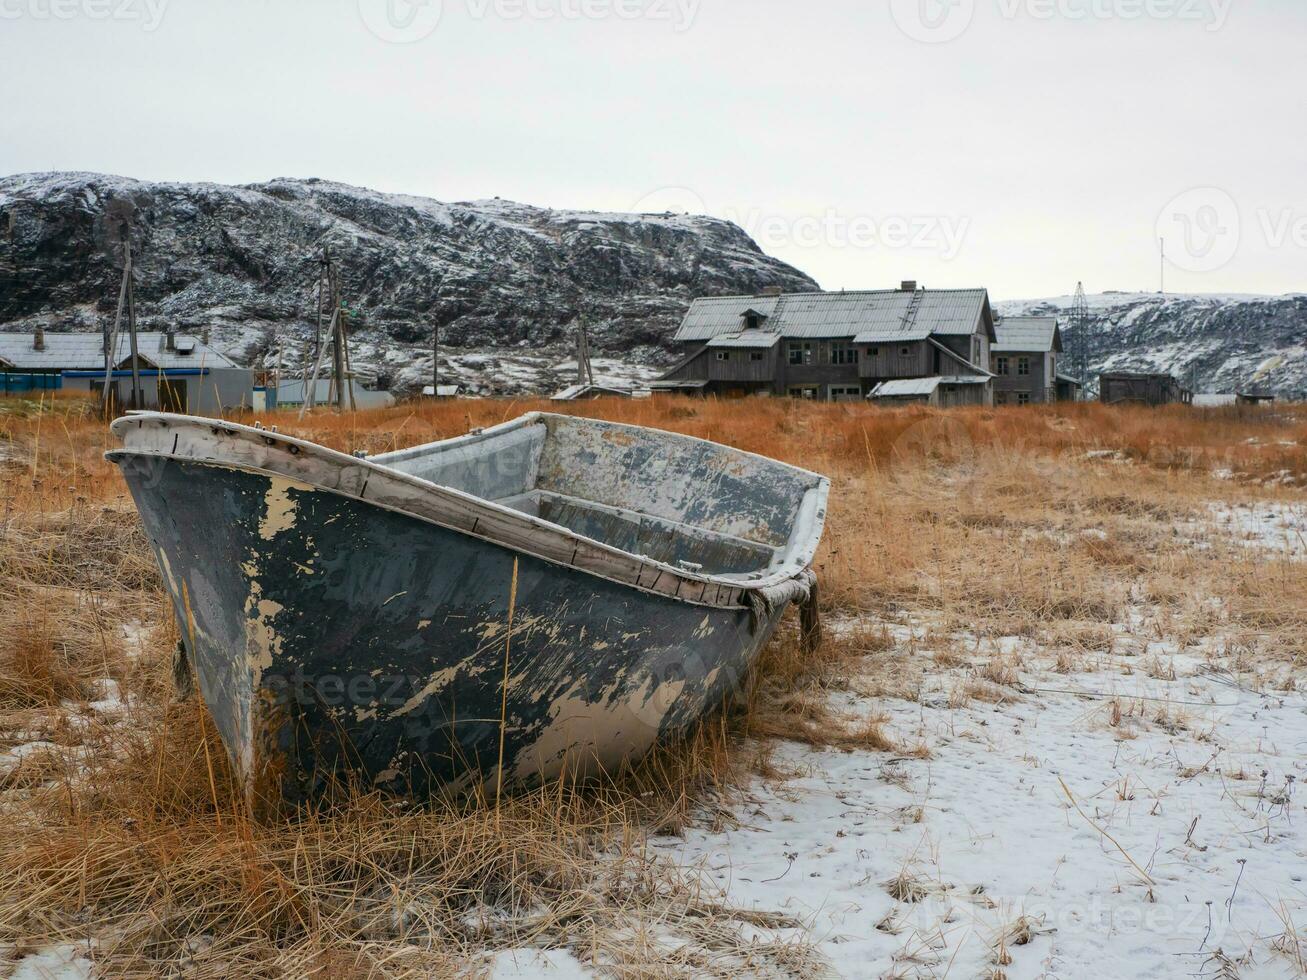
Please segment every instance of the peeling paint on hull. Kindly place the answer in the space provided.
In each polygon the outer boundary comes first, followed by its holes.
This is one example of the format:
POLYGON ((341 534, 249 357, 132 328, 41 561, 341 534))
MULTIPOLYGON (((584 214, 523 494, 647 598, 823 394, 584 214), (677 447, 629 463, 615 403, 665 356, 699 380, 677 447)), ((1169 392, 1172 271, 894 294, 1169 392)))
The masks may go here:
POLYGON ((637 589, 314 486, 245 468, 115 453, 136 503, 185 632, 199 685, 231 756, 257 803, 312 799, 333 781, 351 779, 420 798, 442 787, 496 783, 510 589, 516 560, 518 580, 508 671, 504 779, 507 786, 613 769, 645 752, 662 736, 689 724, 732 692, 781 618, 783 604, 760 614, 744 606, 706 607, 637 589))

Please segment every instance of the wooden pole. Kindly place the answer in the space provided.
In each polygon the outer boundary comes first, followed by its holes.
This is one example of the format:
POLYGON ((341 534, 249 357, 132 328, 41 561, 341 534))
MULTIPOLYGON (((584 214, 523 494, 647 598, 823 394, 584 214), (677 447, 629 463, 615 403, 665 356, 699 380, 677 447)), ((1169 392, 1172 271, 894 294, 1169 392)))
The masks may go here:
POLYGON ((126 239, 127 255, 127 314, 132 377, 132 389, 131 408, 138 410, 143 408, 143 391, 140 379, 139 354, 135 312, 131 248, 130 237, 126 239))

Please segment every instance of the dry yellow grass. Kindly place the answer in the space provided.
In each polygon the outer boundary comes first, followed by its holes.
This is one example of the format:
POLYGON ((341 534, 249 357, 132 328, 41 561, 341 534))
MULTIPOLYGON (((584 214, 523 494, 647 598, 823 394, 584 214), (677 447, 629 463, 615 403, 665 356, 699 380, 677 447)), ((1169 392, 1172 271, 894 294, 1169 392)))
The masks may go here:
MULTIPOLYGON (((804 656, 790 628, 767 650, 738 707, 637 767, 596 787, 556 786, 508 801, 497 815, 472 801, 417 807, 362 794, 329 811, 271 827, 246 820, 232 792, 220 744, 197 701, 174 702, 167 679, 174 627, 148 551, 117 471, 100 457, 111 438, 84 402, 60 397, 50 405, 0 412, 0 747, 37 741, 44 746, 0 778, 7 845, 0 853, 0 943, 20 947, 95 936, 101 961, 112 974, 396 976, 477 969, 477 950, 559 945, 619 976, 731 975, 754 963, 799 976, 818 974, 821 963, 804 943, 758 940, 752 930, 796 923, 725 908, 693 871, 658 864, 642 844, 649 833, 674 833, 693 820, 729 819, 731 791, 775 737, 900 754, 929 751, 888 730, 881 716, 842 717, 830 708, 831 693, 848 688, 873 697, 916 699, 925 661, 968 668, 955 698, 1018 698, 1019 656, 989 650, 997 637, 1022 637, 1060 652, 1059 670, 1088 657, 1123 655, 1108 625, 1143 602, 1161 630, 1192 643, 1214 634, 1237 637, 1243 659, 1272 668, 1280 685, 1307 661, 1307 578, 1298 564, 1255 556, 1234 542, 1197 549, 1175 527, 1201 516, 1208 501, 1300 501, 1307 476, 1307 410, 1109 409, 1095 405, 939 412, 769 401, 605 401, 569 406, 573 412, 683 431, 828 473, 834 482, 827 535, 818 560, 825 614, 901 622, 906 614, 929 617, 939 635, 908 644, 880 625, 833 630, 817 655, 804 656), (118 682, 126 706, 110 710, 88 708, 106 678, 118 682)), ((429 403, 347 416, 275 414, 262 421, 343 450, 385 451, 492 425, 548 403, 487 400, 429 403)), ((1167 664, 1143 657, 1137 669, 1164 673, 1167 664)))

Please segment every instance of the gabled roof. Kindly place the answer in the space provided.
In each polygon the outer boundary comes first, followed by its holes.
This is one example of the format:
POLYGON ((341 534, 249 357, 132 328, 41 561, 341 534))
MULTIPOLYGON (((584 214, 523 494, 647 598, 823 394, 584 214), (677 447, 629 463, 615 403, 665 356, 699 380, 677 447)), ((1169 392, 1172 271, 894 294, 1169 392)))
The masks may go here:
MULTIPOLYGON (((105 367, 102 335, 89 333, 45 333, 43 350, 35 350, 33 333, 28 332, 18 333, 0 333, 0 359, 16 370, 92 370, 105 367)), ((163 369, 208 367, 213 368, 237 367, 230 359, 191 337, 175 336, 177 350, 166 351, 166 335, 162 332, 137 332, 138 355, 143 366, 163 369), (182 348, 190 343, 191 353, 184 353, 182 348)), ((115 367, 130 362, 130 338, 124 334, 118 340, 115 367)))
POLYGON ((1062 351, 1060 331, 1056 317, 1029 316, 1025 317, 1005 317, 995 321, 996 340, 991 346, 991 351, 996 353, 1015 352, 1030 352, 1039 353, 1062 351))
POLYGON ((744 314, 752 309, 768 317, 766 329, 785 338, 831 338, 854 337, 857 342, 868 343, 920 340, 933 335, 970 335, 980 323, 989 332, 992 318, 986 289, 936 290, 915 290, 792 293, 778 296, 745 296, 701 298, 694 301, 673 339, 677 342, 704 342, 718 336, 741 332, 744 314))

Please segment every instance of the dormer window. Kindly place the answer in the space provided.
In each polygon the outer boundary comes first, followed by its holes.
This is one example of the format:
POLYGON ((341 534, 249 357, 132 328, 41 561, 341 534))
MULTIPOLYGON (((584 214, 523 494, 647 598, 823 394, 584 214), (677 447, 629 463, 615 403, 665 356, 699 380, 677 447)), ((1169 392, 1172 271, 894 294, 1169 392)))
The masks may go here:
POLYGON ((743 328, 746 330, 757 330, 761 328, 763 323, 768 317, 753 308, 745 311, 742 315, 743 328))

